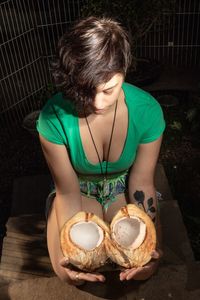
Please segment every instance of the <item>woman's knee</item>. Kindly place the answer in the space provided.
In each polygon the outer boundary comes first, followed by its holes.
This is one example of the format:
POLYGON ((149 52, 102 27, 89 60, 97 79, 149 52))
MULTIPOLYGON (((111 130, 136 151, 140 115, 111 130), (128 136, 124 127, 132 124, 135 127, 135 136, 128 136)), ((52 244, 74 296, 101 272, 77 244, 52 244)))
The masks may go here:
POLYGON ((64 282, 68 282, 69 284, 70 280, 70 279, 64 268, 64 267, 58 265, 54 263, 52 263, 52 266, 55 273, 59 278, 60 280, 64 282))
POLYGON ((94 213, 94 214, 103 219, 103 213, 101 204, 95 199, 84 196, 81 197, 82 201, 82 207, 83 211, 88 212, 94 213))
POLYGON ((104 220, 109 223, 111 223, 112 220, 115 215, 119 210, 122 207, 126 205, 127 205, 127 200, 125 194, 120 194, 115 197, 117 198, 115 202, 114 202, 109 206, 107 210, 104 214, 104 220))

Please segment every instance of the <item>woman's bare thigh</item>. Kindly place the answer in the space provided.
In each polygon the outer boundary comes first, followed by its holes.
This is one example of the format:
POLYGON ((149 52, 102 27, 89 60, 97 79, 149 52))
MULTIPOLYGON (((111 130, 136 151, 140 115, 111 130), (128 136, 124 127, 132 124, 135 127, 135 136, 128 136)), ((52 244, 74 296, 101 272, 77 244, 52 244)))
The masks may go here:
POLYGON ((111 223, 112 220, 114 216, 119 210, 122 207, 126 205, 127 205, 127 200, 125 194, 122 193, 116 196, 116 201, 113 202, 108 208, 106 212, 104 212, 104 214, 103 218, 106 222, 111 223))
POLYGON ((82 195, 82 207, 83 211, 87 212, 91 212, 93 213, 102 219, 103 219, 103 212, 101 204, 94 198, 92 198, 86 197, 82 195))
POLYGON ((102 219, 109 223, 111 222, 114 216, 119 210, 122 207, 126 205, 127 205, 127 201, 126 197, 124 193, 122 193, 116 196, 116 201, 115 201, 110 205, 106 211, 103 211, 101 204, 95 199, 82 196, 82 207, 83 211, 90 212, 94 213, 102 219))

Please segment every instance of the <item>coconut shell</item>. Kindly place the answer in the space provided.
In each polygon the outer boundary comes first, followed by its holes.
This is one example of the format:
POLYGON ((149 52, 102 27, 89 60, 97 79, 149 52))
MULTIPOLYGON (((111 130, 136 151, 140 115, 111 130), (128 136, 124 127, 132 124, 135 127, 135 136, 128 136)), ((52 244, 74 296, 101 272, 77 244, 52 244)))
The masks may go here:
POLYGON ((105 264, 106 260, 108 259, 105 247, 105 243, 109 238, 110 234, 110 230, 108 225, 101 219, 93 213, 87 213, 82 211, 76 214, 70 219, 65 223, 61 230, 60 238, 61 246, 62 251, 64 256, 68 259, 71 264, 75 266, 81 270, 88 271, 92 271, 100 267, 105 264), (103 239, 101 243, 95 248, 91 250, 86 250, 82 248, 73 242, 70 237, 70 231, 71 227, 77 223, 82 221, 87 222, 91 221, 97 224, 103 231, 103 239))
POLYGON ((141 245, 137 249, 133 249, 130 247, 124 247, 120 245, 113 239, 111 234, 110 240, 106 240, 106 247, 107 253, 110 259, 119 265, 126 268, 139 267, 144 265, 151 260, 151 254, 154 249, 155 251, 156 243, 156 232, 155 227, 150 217, 142 210, 137 206, 133 204, 129 204, 126 206, 121 208, 114 217, 110 225, 111 232, 113 231, 113 227, 116 221, 121 219, 121 218, 133 216, 137 217, 146 224, 146 233, 145 238, 141 245))

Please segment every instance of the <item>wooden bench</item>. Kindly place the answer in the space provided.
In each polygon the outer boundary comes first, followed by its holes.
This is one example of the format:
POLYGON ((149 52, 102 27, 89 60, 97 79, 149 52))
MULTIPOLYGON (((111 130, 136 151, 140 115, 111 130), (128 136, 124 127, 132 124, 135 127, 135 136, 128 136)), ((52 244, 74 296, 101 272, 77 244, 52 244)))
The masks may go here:
MULTIPOLYGON (((87 283, 83 291, 74 287, 69 286, 60 282, 53 273, 48 255, 46 244, 44 215, 39 213, 38 208, 33 209, 33 203, 29 205, 27 201, 35 201, 36 206, 41 202, 37 200, 45 201, 40 196, 44 197, 44 192, 41 187, 44 182, 48 183, 48 179, 43 176, 33 176, 24 178, 23 180, 19 179, 15 182, 14 188, 13 199, 17 202, 24 201, 26 208, 22 208, 23 215, 18 209, 16 216, 15 208, 19 207, 16 202, 13 206, 12 216, 7 223, 7 235, 4 239, 2 258, 0 268, 0 294, 8 295, 12 295, 11 299, 15 300, 21 299, 40 299, 39 293, 37 298, 34 298, 36 290, 40 291, 41 299, 53 299, 59 300, 62 295, 61 290, 68 293, 69 298, 62 299, 99 299, 106 298, 111 295, 116 295, 116 299, 120 295, 121 299, 136 299, 134 298, 128 298, 129 294, 135 297, 129 286, 133 287, 136 283, 131 282, 122 283, 116 278, 109 279, 111 291, 106 285, 91 284, 87 283), (28 288, 26 284, 30 284, 29 294, 29 298, 24 294, 24 298, 16 298, 22 289, 28 293, 28 288), (51 287, 51 298, 49 293, 45 294, 44 285, 51 287), (29 209, 32 206, 33 213, 31 215, 29 209), (57 294, 53 287, 57 286, 57 294)), ((159 271, 158 278, 155 276, 146 283, 147 289, 143 291, 145 295, 150 288, 150 283, 152 279, 155 285, 159 284, 159 280, 165 281, 167 276, 172 276, 172 281, 177 279, 177 272, 182 272, 182 276, 186 276, 187 271, 186 266, 194 263, 194 259, 177 201, 173 199, 164 170, 162 165, 158 165, 156 172, 156 189, 162 193, 162 200, 159 201, 161 210, 161 220, 163 229, 164 249, 164 256, 163 263, 159 271)), ((161 299, 165 299, 161 292, 159 299, 158 294, 156 300, 161 299)))

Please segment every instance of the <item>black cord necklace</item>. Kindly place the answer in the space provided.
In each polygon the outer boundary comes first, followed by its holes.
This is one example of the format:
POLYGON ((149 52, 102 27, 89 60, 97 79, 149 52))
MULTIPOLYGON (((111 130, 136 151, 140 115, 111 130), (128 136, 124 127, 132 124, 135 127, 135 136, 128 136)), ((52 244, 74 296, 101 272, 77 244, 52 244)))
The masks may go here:
POLYGON ((107 184, 107 175, 108 163, 110 152, 112 140, 114 129, 116 117, 117 108, 118 104, 118 98, 116 102, 114 114, 113 121, 110 138, 109 143, 107 156, 106 161, 106 169, 104 174, 103 169, 103 168, 99 153, 93 137, 91 129, 89 125, 89 123, 84 109, 85 118, 90 135, 96 152, 98 157, 99 162, 101 170, 101 174, 103 175, 103 193, 104 195, 107 194, 108 189, 107 184))

